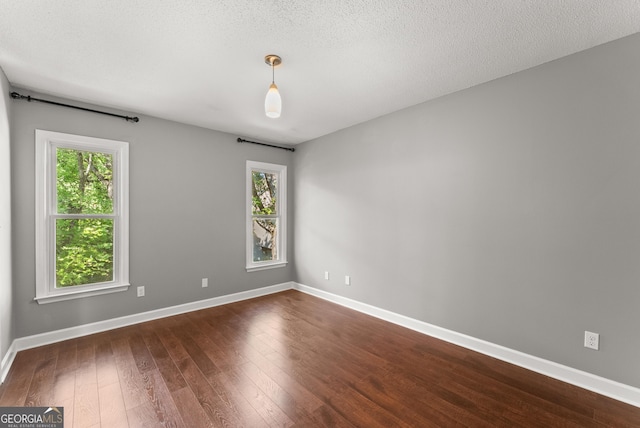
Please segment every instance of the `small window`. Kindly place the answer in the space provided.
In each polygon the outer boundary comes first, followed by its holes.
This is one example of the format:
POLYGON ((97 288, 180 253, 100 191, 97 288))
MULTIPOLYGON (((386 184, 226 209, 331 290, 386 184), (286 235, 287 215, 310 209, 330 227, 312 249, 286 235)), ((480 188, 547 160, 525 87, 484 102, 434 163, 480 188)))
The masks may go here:
POLYGON ((128 143, 124 142, 46 131, 36 130, 36 299, 40 304, 125 290, 129 287, 128 268, 128 143))
POLYGON ((286 248, 286 166, 249 161, 247 161, 247 234, 246 267, 248 271, 287 266, 286 248))

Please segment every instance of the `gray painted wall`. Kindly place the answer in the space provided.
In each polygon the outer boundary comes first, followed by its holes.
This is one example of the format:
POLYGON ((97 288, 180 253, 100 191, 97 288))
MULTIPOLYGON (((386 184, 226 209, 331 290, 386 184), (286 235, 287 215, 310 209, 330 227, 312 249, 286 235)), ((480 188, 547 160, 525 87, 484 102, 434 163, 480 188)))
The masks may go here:
POLYGON ((13 340, 12 321, 13 312, 12 305, 11 230, 11 176, 10 153, 10 120, 11 100, 9 94, 9 84, 4 72, 0 68, 0 89, 2 93, 0 97, 0 362, 4 358, 13 340))
MULTIPOLYGON (((144 116, 136 125, 120 119, 42 104, 12 101, 12 108, 13 232, 14 313, 15 337, 21 337, 257 288, 289 281, 294 277, 291 267, 249 273, 245 272, 245 162, 251 160, 291 165, 292 156, 290 152, 234 142, 237 136, 144 116), (42 305, 33 301, 35 289, 34 228, 34 129, 42 129, 130 142, 130 276, 132 287, 126 292, 42 305), (146 297, 137 298, 135 287, 146 286, 146 297), (209 278, 209 288, 202 288, 200 280, 205 277, 209 278)), ((41 94, 41 98, 56 99, 41 94)))
POLYGON ((640 180, 640 33, 544 65, 400 111, 300 145, 295 153, 296 278, 298 282, 640 388, 640 180), (600 352, 582 347, 585 329, 601 334, 600 352), (344 286, 344 275, 351 275, 352 286, 344 286), (323 279, 325 269, 331 272, 330 282, 323 279))
POLYGON ((0 75, 0 199, 0 299, 0 351, 5 354, 11 339, 293 280, 628 384, 640 387, 640 340, 638 336, 640 292, 640 192, 636 191, 640 180, 640 84, 640 35, 635 35, 551 63, 373 120, 299 146, 295 154, 261 147, 235 144, 236 136, 143 116, 139 124, 47 105, 9 100, 7 79, 0 75), (131 145, 131 279, 133 286, 128 292, 44 305, 34 303, 34 132, 35 128, 129 141, 131 145), (250 273, 244 271, 244 168, 246 159, 291 165, 290 175, 290 258, 297 267, 250 273), (595 352, 581 347, 584 329, 601 333, 601 351, 595 352), (7 237, 1 232, 13 226, 13 298, 7 237), (11 190, 7 179, 9 148, 6 143, 7 123, 11 124, 11 190), (147 297, 135 298, 137 285, 146 285, 147 297), (13 225, 7 219, 9 189, 12 199, 13 225), (352 286, 343 286, 343 275, 352 275, 352 286), (200 278, 209 277, 209 289, 200 288, 200 278), (331 281, 322 280, 325 269, 331 272, 331 281))

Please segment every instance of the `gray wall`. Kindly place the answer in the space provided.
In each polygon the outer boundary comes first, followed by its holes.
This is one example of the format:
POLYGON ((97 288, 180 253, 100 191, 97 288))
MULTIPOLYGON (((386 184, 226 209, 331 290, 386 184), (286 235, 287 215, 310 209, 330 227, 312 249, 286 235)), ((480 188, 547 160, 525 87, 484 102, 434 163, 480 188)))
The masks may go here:
POLYGON ((553 62, 391 114, 300 145, 295 154, 296 278, 298 282, 640 388, 640 208, 640 33, 553 62), (582 348, 585 329, 601 334, 601 351, 582 348), (344 286, 344 274, 352 275, 352 286, 344 286), (331 281, 322 279, 325 269, 331 272, 331 281))
POLYGON ((11 185, 10 144, 10 114, 11 104, 9 84, 4 72, 0 68, 0 89, 1 93, 0 100, 0 362, 4 358, 13 340, 12 323, 12 284, 11 261, 11 185))
POLYGON ((249 273, 245 272, 245 161, 251 160, 291 165, 292 156, 290 152, 234 142, 237 136, 144 116, 138 124, 132 124, 120 119, 43 104, 12 101, 13 230, 14 317, 16 337, 20 337, 262 287, 289 281, 294 277, 291 267, 249 273), (126 292, 40 305, 33 301, 35 289, 34 229, 34 129, 42 129, 130 142, 130 276, 132 287, 126 292), (137 298, 135 287, 146 286, 146 297, 137 298), (202 288, 200 280, 205 277, 209 278, 209 288, 202 288))

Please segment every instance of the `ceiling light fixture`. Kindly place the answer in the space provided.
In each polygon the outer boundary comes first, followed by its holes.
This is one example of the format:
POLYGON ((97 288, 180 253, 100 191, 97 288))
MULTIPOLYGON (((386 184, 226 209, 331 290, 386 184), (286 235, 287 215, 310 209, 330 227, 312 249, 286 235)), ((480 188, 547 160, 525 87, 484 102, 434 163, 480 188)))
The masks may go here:
POLYGON ((281 114, 282 103, 280 95, 274 79, 274 70, 275 66, 280 65, 282 61, 280 57, 276 55, 265 55, 265 63, 272 67, 272 82, 267 93, 265 100, 265 113, 268 118, 279 118, 281 114))

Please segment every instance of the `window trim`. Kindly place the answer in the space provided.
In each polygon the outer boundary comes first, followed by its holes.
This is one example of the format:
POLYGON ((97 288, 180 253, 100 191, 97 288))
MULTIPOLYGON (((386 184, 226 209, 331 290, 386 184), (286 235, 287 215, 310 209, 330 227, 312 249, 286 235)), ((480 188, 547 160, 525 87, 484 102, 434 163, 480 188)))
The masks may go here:
POLYGON ((287 172, 287 166, 283 165, 253 161, 247 160, 246 165, 246 219, 245 223, 246 229, 246 271, 249 272, 284 267, 288 264, 287 257, 287 172), (255 262, 253 260, 253 233, 252 226, 253 222, 252 207, 252 172, 255 170, 265 172, 278 174, 278 193, 277 204, 278 222, 279 228, 277 236, 278 260, 255 262))
POLYGON ((34 300, 41 304, 125 291, 129 289, 129 142, 119 141, 36 129, 35 134, 36 156, 36 179, 35 183, 36 209, 35 227, 36 271, 36 294, 34 300), (58 147, 107 153, 113 156, 114 197, 113 206, 113 215, 106 216, 98 214, 88 218, 105 217, 114 218, 114 281, 63 288, 55 288, 55 219, 60 218, 56 206, 56 160, 55 151, 58 147))

